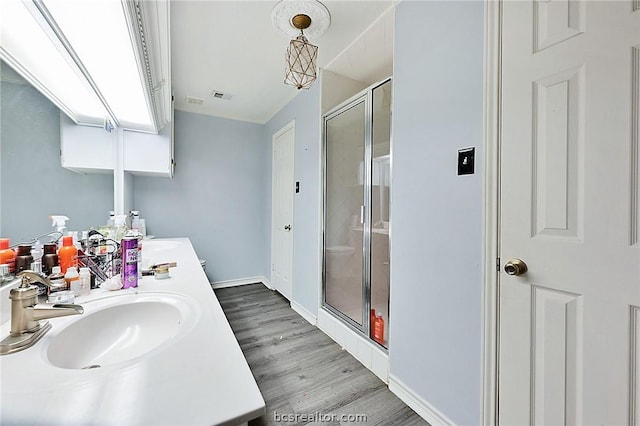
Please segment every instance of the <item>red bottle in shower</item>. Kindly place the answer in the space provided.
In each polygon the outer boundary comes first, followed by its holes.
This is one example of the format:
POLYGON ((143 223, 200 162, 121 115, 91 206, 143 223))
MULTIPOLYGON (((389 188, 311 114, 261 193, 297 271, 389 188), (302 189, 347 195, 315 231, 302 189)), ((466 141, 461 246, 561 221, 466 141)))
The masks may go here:
POLYGON ((376 342, 382 345, 384 345, 384 321, 382 315, 378 315, 375 320, 374 325, 374 330, 373 337, 376 342))

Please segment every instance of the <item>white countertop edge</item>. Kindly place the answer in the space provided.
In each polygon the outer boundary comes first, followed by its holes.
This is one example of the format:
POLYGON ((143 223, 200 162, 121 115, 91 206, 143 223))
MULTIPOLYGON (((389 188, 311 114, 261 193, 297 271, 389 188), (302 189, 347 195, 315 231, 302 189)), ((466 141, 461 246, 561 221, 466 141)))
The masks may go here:
MULTIPOLYGON (((188 238, 173 238, 143 241, 143 254, 152 257, 153 263, 176 261, 179 266, 170 270, 171 278, 164 280, 147 277, 141 278, 138 288, 108 292, 100 289, 92 290, 91 295, 78 297, 75 303, 91 305, 90 300, 118 295, 170 292, 182 294, 198 304, 199 317, 196 324, 181 339, 179 343, 129 363, 124 363, 93 370, 68 370, 52 366, 47 359, 46 350, 48 343, 63 328, 82 316, 51 319, 52 329, 32 347, 20 352, 0 357, 0 423, 59 424, 236 424, 246 422, 265 413, 265 404, 254 378, 188 238), (152 246, 165 241, 177 243, 174 248, 154 252, 152 246)), ((1 338, 8 334, 9 321, 0 326, 1 338)))

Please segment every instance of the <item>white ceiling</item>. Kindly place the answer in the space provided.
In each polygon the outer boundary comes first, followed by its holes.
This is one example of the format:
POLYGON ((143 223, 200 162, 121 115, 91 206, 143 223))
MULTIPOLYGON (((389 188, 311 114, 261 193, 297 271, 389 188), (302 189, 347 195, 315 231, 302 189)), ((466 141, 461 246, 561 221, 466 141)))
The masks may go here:
MULTIPOLYGON (((289 38, 271 25, 271 11, 278 1, 232 0, 222 1, 216 0, 198 1, 184 0, 171 2, 172 80, 176 109, 185 111, 253 122, 264 123, 298 94, 298 89, 284 85, 284 60, 289 38), (216 99, 211 96, 214 90, 233 96, 230 100, 216 99), (205 99, 202 105, 186 103, 187 95, 205 99)), ((366 1, 324 0, 324 4, 331 14, 331 25, 323 35, 309 41, 319 46, 318 65, 360 81, 373 82, 390 74, 393 26, 392 8, 396 1, 366 1)))

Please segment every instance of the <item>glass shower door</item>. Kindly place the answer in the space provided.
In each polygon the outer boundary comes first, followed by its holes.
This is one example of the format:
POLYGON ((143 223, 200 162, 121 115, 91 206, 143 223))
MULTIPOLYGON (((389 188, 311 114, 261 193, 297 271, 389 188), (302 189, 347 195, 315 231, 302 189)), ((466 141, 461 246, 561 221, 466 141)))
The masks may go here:
POLYGON ((325 152, 325 220, 324 239, 325 251, 324 262, 325 304, 349 319, 362 328, 365 324, 363 304, 365 298, 363 282, 365 268, 363 251, 365 212, 365 188, 367 168, 365 164, 365 130, 366 106, 364 97, 355 101, 328 117, 325 122, 326 147, 325 152))
POLYGON ((390 270, 390 252, 389 248, 391 163, 390 150, 391 124, 391 81, 388 81, 372 90, 372 169, 371 192, 371 226, 370 251, 371 255, 370 278, 371 316, 373 324, 370 324, 370 337, 384 347, 388 347, 390 270), (379 326, 377 334, 375 329, 376 317, 381 317, 383 326, 379 326))

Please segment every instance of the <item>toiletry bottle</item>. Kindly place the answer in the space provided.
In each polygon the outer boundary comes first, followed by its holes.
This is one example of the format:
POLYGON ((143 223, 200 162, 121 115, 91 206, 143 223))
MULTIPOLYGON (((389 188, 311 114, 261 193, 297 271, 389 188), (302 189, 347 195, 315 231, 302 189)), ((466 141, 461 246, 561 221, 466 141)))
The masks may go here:
POLYGON ((67 287, 72 291, 73 291, 75 296, 78 296, 80 291, 80 279, 79 274, 75 266, 69 266, 64 276, 64 279, 67 284, 67 287))
POLYGON ((371 309, 370 312, 370 332, 369 336, 372 337, 374 336, 374 329, 376 317, 375 309, 371 309))
POLYGON ((48 299, 48 303, 74 303, 74 294, 69 290, 63 275, 60 271, 60 266, 54 266, 52 274, 48 278, 52 286, 49 289, 48 299))
POLYGON ((57 291, 68 290, 65 279, 64 281, 64 276, 61 272, 60 266, 52 266, 52 273, 47 277, 52 285, 53 286, 49 289, 49 293, 57 291))
MULTIPOLYGON (((47 301, 48 293, 48 287, 44 283, 40 282, 35 282, 35 284, 38 288, 37 297, 37 303, 44 303, 47 301)), ((34 260, 31 264, 29 268, 32 271, 43 277, 46 276, 42 271, 42 264, 40 260, 34 260)))
POLYGON ((32 255, 34 261, 41 261, 41 260, 43 253, 43 244, 39 241, 41 240, 36 240, 32 247, 31 251, 31 255, 32 255))
POLYGON ((15 251, 9 248, 10 244, 10 240, 7 238, 0 238, 0 264, 5 264, 9 265, 9 273, 14 275, 15 271, 15 261, 16 255, 15 251))
POLYGON ((13 280, 13 276, 9 271, 9 265, 5 264, 0 264, 0 286, 13 280))
POLYGON ((60 237, 65 235, 66 227, 66 221, 70 219, 66 216, 60 215, 51 215, 50 217, 53 222, 51 226, 56 227, 56 231, 60 233, 60 237))
POLYGON ((73 238, 73 244, 76 248, 78 251, 82 250, 82 244, 81 244, 78 231, 69 231, 68 234, 69 235, 73 238))
POLYGON ((43 272, 47 275, 51 275, 53 267, 58 265, 57 244, 55 243, 48 243, 44 245, 44 253, 42 257, 42 262, 43 272))
POLYGON ((140 220, 139 215, 139 211, 134 211, 130 211, 131 221, 131 236, 138 236, 138 267, 137 265, 138 271, 138 277, 142 279, 142 269, 141 265, 142 259, 142 237, 140 220))
POLYGON ((115 225, 114 226, 114 235, 110 237, 116 241, 121 241, 124 237, 126 233, 127 229, 126 221, 127 215, 115 215, 114 220, 115 225))
POLYGON ((384 345, 384 321, 382 315, 378 315, 376 318, 374 326, 374 340, 378 343, 382 345, 384 345))
POLYGON ((131 229, 136 232, 140 232, 140 224, 139 211, 132 211, 134 210, 130 211, 131 221, 131 229))
POLYGON ((111 228, 114 227, 115 223, 114 219, 115 215, 115 211, 109 211, 109 217, 107 221, 107 227, 111 228))
POLYGON ((121 258, 121 280, 124 288, 138 287, 138 272, 137 268, 138 262, 137 258, 138 256, 138 251, 137 247, 138 241, 137 237, 125 237, 121 242, 122 257, 121 258))
POLYGON ((63 245, 58 251, 59 264, 61 268, 61 271, 64 275, 70 266, 77 266, 77 248, 73 244, 73 236, 64 236, 63 239, 63 245))
POLYGON ((31 254, 31 248, 32 248, 30 244, 19 244, 15 260, 15 270, 16 274, 24 270, 28 270, 33 262, 33 257, 31 254))
POLYGON ((91 287, 91 273, 89 267, 81 267, 79 270, 79 289, 76 295, 84 295, 89 294, 91 287))

